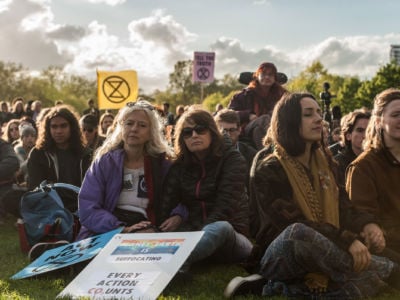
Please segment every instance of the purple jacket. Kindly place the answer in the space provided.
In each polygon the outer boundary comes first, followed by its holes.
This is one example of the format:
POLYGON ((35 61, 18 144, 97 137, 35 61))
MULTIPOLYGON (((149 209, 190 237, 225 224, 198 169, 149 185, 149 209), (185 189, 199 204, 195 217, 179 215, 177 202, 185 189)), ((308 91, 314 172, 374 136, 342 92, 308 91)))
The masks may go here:
MULTIPOLYGON (((93 234, 104 233, 126 224, 117 219, 112 213, 116 207, 123 184, 123 165, 125 153, 123 149, 116 149, 105 154, 100 159, 93 162, 86 174, 79 195, 79 216, 82 227, 78 235, 77 240, 83 239, 93 234)), ((171 163, 167 160, 163 154, 157 158, 146 156, 144 169, 145 175, 146 185, 148 189, 148 195, 152 212, 156 223, 159 221, 161 194, 162 185, 171 163)), ((174 214, 181 215, 184 219, 187 218, 187 211, 182 208, 174 210, 174 214)))

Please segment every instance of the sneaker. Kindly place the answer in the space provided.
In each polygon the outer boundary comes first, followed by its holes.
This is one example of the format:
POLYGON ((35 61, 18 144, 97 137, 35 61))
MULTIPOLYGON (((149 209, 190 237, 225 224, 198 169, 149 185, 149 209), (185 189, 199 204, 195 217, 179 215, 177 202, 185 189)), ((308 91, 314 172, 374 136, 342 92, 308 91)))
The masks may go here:
POLYGON ((44 242, 35 244, 30 250, 28 254, 28 259, 29 257, 30 261, 34 261, 46 251, 52 249, 65 245, 69 244, 69 242, 65 240, 58 240, 60 241, 52 242, 44 242))
POLYGON ((263 288, 267 281, 264 277, 258 274, 253 274, 246 277, 241 277, 239 276, 232 279, 229 283, 225 289, 224 294, 225 298, 230 298, 235 296, 240 295, 252 294, 261 296, 263 288))

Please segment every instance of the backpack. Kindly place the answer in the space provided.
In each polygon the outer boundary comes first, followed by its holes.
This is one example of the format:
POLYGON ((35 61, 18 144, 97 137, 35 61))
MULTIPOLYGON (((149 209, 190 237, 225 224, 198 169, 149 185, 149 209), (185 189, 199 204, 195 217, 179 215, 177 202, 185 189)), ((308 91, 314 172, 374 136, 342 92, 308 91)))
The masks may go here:
POLYGON ((19 220, 19 225, 21 248, 22 252, 27 252, 34 245, 41 242, 53 242, 61 240, 65 240, 69 242, 73 241, 77 232, 77 227, 79 223, 77 215, 65 207, 63 200, 57 191, 62 190, 72 191, 76 194, 75 201, 77 207, 77 196, 80 189, 74 185, 62 183, 49 184, 45 181, 32 191, 27 192, 21 197, 20 204, 20 213, 23 220, 19 220))

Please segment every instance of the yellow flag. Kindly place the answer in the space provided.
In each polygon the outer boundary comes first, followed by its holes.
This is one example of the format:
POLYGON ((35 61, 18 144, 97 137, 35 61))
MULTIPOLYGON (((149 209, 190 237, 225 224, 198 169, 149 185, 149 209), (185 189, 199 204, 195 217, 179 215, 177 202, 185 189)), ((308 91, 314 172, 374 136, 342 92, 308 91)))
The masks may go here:
POLYGON ((98 69, 97 73, 98 93, 98 105, 99 109, 118 109, 124 106, 128 102, 132 102, 136 101, 138 94, 138 86, 137 75, 136 71, 132 70, 127 70, 115 72, 99 71, 98 69))

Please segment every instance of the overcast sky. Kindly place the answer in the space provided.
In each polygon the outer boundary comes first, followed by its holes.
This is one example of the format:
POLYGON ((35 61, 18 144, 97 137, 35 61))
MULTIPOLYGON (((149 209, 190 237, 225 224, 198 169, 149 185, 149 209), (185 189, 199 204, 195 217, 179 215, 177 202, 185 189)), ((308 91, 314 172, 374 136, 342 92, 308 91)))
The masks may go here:
POLYGON ((342 75, 358 75, 362 80, 371 77, 379 67, 389 62, 390 44, 400 44, 399 22, 400 1, 392 0, 196 0, 0 0, 0 61, 20 63, 32 70, 41 70, 51 65, 61 66, 69 73, 95 78, 97 70, 114 71, 132 69, 137 71, 140 88, 149 93, 156 89, 164 90, 168 82, 168 76, 177 61, 193 59, 193 51, 212 51, 216 53, 215 77, 219 78, 228 73, 235 75, 243 71, 254 71, 261 62, 268 61, 275 63, 279 71, 286 73, 291 78, 315 60, 320 60, 329 72, 342 75))

